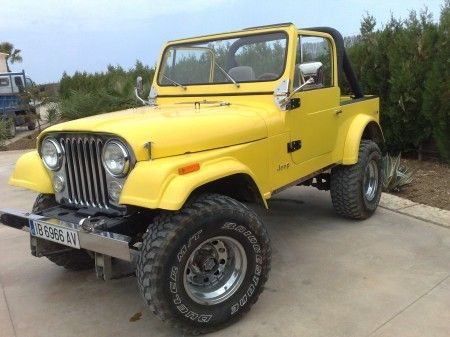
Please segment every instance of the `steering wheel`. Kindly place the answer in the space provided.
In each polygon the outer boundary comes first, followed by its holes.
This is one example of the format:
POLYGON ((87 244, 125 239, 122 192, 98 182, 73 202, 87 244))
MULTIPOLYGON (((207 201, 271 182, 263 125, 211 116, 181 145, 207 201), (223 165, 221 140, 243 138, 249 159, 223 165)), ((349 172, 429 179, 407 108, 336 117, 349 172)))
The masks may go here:
POLYGON ((272 73, 264 73, 260 75, 257 78, 257 80, 271 80, 276 79, 280 76, 278 74, 272 73))

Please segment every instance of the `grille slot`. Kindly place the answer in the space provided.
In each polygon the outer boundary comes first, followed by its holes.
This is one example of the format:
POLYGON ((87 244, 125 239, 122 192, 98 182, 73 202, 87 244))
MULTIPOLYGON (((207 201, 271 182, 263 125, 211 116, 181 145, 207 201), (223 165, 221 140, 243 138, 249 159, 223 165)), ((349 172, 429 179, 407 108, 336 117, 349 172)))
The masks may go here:
POLYGON ((65 152, 64 172, 67 180, 66 193, 69 203, 80 206, 103 208, 109 208, 109 203, 107 194, 106 177, 105 171, 101 161, 101 155, 104 143, 102 139, 94 136, 64 135, 58 139, 65 152))

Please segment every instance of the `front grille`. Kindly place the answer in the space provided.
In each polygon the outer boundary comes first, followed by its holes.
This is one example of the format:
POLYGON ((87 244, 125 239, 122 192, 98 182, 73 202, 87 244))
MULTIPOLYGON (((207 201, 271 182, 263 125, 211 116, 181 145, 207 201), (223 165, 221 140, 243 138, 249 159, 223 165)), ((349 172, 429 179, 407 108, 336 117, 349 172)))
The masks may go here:
POLYGON ((95 207, 100 208, 109 208, 105 169, 102 164, 101 157, 104 141, 99 136, 91 135, 62 135, 59 139, 60 144, 64 148, 65 156, 64 164, 63 168, 67 183, 65 194, 69 203, 79 206, 95 207))

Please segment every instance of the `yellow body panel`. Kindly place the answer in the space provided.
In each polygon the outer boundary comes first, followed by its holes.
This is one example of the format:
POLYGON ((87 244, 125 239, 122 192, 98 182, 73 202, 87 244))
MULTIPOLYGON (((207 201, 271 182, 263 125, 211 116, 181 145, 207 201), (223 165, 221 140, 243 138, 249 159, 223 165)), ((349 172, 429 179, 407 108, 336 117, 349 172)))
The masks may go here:
POLYGON ((202 185, 227 176, 240 173, 247 174, 253 179, 264 199, 268 198, 270 188, 266 173, 267 169, 268 157, 266 152, 267 140, 263 140, 237 146, 175 157, 171 157, 158 160, 139 162, 127 178, 121 197, 120 202, 124 204, 129 204, 149 208, 157 208, 175 210, 181 208, 191 192, 202 185), (184 175, 178 174, 178 168, 198 162, 201 170, 184 175))
MULTIPOLYGON (((132 109, 90 117, 53 126, 45 130, 38 140, 53 132, 91 132, 115 135, 126 141, 133 151, 137 163, 126 179, 119 203, 154 209, 176 210, 181 208, 193 190, 209 182, 238 173, 248 175, 255 183, 264 201, 274 193, 325 168, 340 164, 354 164, 358 158, 358 147, 365 127, 371 122, 379 123, 379 102, 377 98, 354 100, 340 96, 335 45, 330 36, 324 33, 300 31, 293 25, 257 29, 258 33, 284 31, 289 38, 285 71, 279 80, 241 84, 239 88, 232 84, 198 85, 190 86, 186 89, 174 86, 158 86, 155 75, 153 85, 158 95, 157 106, 132 109), (273 93, 282 80, 289 80, 292 91, 298 33, 329 38, 333 54, 333 83, 332 87, 298 92, 297 96, 302 103, 298 108, 286 111, 279 109, 275 103, 273 93), (178 173, 178 168, 199 162, 200 170, 184 175, 178 173), (292 153, 287 153, 287 144, 294 140, 302 140, 302 149, 292 153), (147 144, 151 142, 151 154, 147 144), (200 102, 199 108, 195 102, 200 102)), ((44 193, 53 193, 51 177, 35 151, 20 158, 10 181, 11 184, 44 193)), ((213 35, 214 39, 252 34, 252 29, 239 32, 213 35)), ((204 37, 171 42, 166 45, 199 41, 204 37)))
POLYGON ((342 164, 347 165, 355 164, 358 160, 359 145, 361 141, 362 135, 366 127, 370 122, 374 122, 378 123, 378 105, 376 105, 372 111, 372 113, 359 113, 351 120, 349 128, 346 131, 347 136, 345 139, 344 152, 342 156, 342 164))
POLYGON ((41 159, 37 151, 32 151, 21 156, 16 163, 14 171, 9 180, 9 184, 14 186, 26 188, 41 193, 54 193, 50 176, 41 159))

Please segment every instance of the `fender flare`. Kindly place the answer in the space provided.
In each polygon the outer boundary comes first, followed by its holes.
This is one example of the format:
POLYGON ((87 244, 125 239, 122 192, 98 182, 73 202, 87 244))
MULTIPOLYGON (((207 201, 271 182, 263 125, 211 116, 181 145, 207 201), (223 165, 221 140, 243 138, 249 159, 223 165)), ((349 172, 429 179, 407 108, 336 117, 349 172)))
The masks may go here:
POLYGON ((53 194, 54 192, 50 176, 41 159, 37 151, 37 150, 23 154, 19 159, 18 159, 12 174, 9 180, 9 184, 14 186, 26 188, 41 193, 49 193, 53 194))
POLYGON ((355 117, 351 123, 349 128, 347 132, 344 148, 342 164, 347 165, 351 165, 357 163, 358 159, 359 147, 361 139, 365 138, 372 139, 377 142, 383 142, 384 140, 383 134, 380 126, 377 120, 373 117, 369 115, 365 114, 360 114, 355 117))
POLYGON ((181 209, 191 194, 200 187, 216 180, 237 174, 246 174, 253 180, 264 203, 265 199, 260 185, 251 171, 248 167, 234 158, 229 157, 200 163, 200 170, 183 175, 178 174, 179 163, 174 167, 164 170, 160 167, 152 167, 152 162, 139 162, 130 174, 125 183, 120 199, 120 203, 153 209, 177 210, 181 209))

